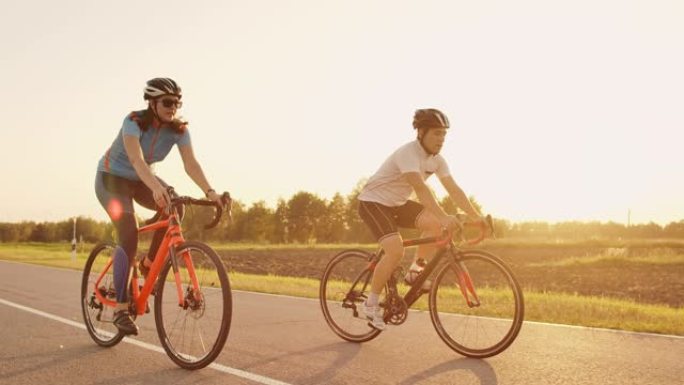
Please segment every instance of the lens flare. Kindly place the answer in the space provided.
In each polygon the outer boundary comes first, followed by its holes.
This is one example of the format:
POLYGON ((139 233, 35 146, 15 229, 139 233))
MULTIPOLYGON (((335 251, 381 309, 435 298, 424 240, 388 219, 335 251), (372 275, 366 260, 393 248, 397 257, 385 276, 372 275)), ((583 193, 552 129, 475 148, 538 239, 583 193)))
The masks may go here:
POLYGON ((113 221, 116 221, 120 219, 123 211, 123 208, 121 202, 117 199, 112 199, 108 204, 107 210, 108 214, 113 221))

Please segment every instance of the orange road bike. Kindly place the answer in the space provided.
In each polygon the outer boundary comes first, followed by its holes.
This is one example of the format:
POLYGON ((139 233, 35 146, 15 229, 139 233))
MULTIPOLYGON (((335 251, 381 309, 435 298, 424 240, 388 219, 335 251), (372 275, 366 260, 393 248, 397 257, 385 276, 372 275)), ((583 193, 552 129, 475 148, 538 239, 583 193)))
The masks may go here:
MULTIPOLYGON (((396 270, 387 283, 381 295, 380 305, 384 311, 384 319, 387 324, 399 325, 406 321, 409 309, 423 294, 428 293, 428 304, 422 303, 420 307, 429 309, 432 324, 440 337, 452 350, 469 357, 482 358, 493 356, 502 352, 516 339, 522 325, 524 313, 524 303, 522 291, 509 267, 499 257, 484 251, 460 247, 477 244, 485 238, 484 225, 477 239, 466 241, 462 236, 458 246, 453 242, 451 233, 445 230, 441 236, 406 240, 402 243, 407 247, 436 243, 440 248, 411 286, 400 284, 404 276, 401 266, 396 270), (435 270, 436 274, 429 290, 423 285, 435 270)), ((385 252, 381 249, 376 254, 354 249, 340 252, 328 264, 321 280, 319 296, 322 310, 327 323, 336 334, 346 340, 359 343, 371 340, 382 332, 372 327, 361 312, 359 306, 368 297, 373 270, 385 252)), ((492 230, 491 217, 487 216, 489 229, 492 230)))
MULTIPOLYGON (((211 363, 221 351, 226 341, 230 328, 232 312, 232 300, 229 280, 224 265, 215 251, 204 243, 187 241, 183 238, 179 218, 179 208, 186 205, 215 206, 214 220, 204 228, 211 228, 218 224, 223 210, 222 206, 212 201, 187 197, 174 197, 168 207, 168 215, 157 214, 137 231, 143 233, 165 228, 166 232, 143 285, 139 285, 138 269, 134 266, 129 288, 129 311, 134 318, 150 311, 147 302, 150 295, 154 295, 154 311, 156 327, 161 344, 168 355, 176 364, 185 369, 200 369, 211 363)), ((81 300, 83 315, 89 334, 98 345, 109 347, 118 344, 124 337, 113 324, 113 314, 116 303, 116 295, 113 282, 113 257, 116 244, 109 242, 99 243, 92 251, 84 267, 81 290, 81 300)), ((230 198, 227 192, 223 196, 229 214, 230 198)))

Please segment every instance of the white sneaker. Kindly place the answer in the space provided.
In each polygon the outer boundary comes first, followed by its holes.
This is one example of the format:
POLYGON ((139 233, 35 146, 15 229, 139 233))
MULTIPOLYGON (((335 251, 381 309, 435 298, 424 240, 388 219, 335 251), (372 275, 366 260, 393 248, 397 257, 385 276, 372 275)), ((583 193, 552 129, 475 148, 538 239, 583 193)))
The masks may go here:
POLYGON ((362 314, 370 321, 369 325, 376 329, 381 331, 386 329, 386 325, 383 318, 383 310, 378 306, 366 306, 365 300, 359 307, 362 314))

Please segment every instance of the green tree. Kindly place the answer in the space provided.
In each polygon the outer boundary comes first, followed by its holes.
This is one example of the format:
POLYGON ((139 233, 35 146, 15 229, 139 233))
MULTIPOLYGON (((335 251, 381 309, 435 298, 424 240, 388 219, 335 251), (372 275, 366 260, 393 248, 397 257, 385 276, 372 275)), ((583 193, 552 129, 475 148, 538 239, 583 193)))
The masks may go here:
POLYGON ((216 230, 214 235, 218 241, 238 241, 242 240, 242 232, 244 228, 245 215, 246 211, 244 203, 234 199, 231 206, 231 215, 229 218, 227 215, 223 217, 216 230))
POLYGON ((289 243, 287 223, 288 225, 287 202, 282 198, 278 200, 276 209, 272 217, 272 224, 271 243, 289 243))
POLYGON ((49 242, 51 236, 49 226, 44 223, 39 223, 34 227, 29 239, 29 240, 33 242, 49 242))
POLYGON ((375 238, 358 214, 358 196, 366 183, 366 179, 361 179, 347 197, 347 203, 345 213, 345 218, 347 230, 344 241, 348 242, 371 243, 375 241, 375 238))
POLYGON ((260 201, 253 204, 245 214, 243 225, 242 239, 259 242, 264 242, 270 238, 273 228, 273 222, 272 218, 273 214, 272 210, 267 207, 264 201, 260 201))
POLYGON ((315 195, 304 191, 300 191, 293 196, 288 202, 287 207, 287 219, 288 233, 291 240, 300 243, 306 243, 315 242, 315 231, 325 210, 325 202, 315 195))
POLYGON ((684 238, 684 220, 682 220, 678 222, 672 222, 667 225, 663 230, 664 235, 668 237, 677 238, 684 238))
POLYGON ((188 239, 195 239, 201 241, 207 241, 209 236, 210 237, 216 233, 216 228, 210 229, 205 229, 206 225, 210 224, 214 217, 215 213, 215 209, 211 207, 193 206, 191 205, 186 207, 184 219, 182 225, 184 231, 188 239))
POLYGON ((0 223, 0 242, 18 242, 20 239, 20 235, 19 228, 16 224, 10 223, 0 223))
POLYGON ((342 241, 345 237, 347 229, 345 217, 347 207, 344 198, 338 192, 327 205, 324 215, 320 218, 320 222, 316 229, 316 237, 317 241, 322 242, 333 243, 342 241))

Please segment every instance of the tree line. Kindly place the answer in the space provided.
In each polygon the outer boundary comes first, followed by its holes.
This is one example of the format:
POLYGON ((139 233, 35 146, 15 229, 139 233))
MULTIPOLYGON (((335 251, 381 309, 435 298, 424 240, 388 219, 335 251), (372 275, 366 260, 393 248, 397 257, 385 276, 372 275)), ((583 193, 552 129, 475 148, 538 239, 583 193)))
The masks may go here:
MULTIPOLYGON (((224 217, 215 229, 206 230, 202 227, 211 220, 214 210, 197 207, 188 207, 182 225, 186 238, 217 242, 284 243, 310 244, 315 243, 371 243, 376 241, 357 214, 359 186, 346 197, 338 193, 330 199, 323 199, 312 193, 300 191, 287 200, 281 198, 274 209, 261 200, 248 206, 238 201, 233 202, 231 218, 224 217)), ((504 219, 495 219, 496 238, 548 238, 571 239, 612 238, 684 238, 684 220, 663 226, 653 223, 628 226, 613 222, 563 222, 551 224, 546 222, 527 222, 513 223, 504 219)), ((73 237, 73 219, 57 222, 40 222, 0 223, 0 242, 54 242, 71 241, 73 237)), ((98 221, 84 217, 77 217, 76 232, 79 241, 96 242, 103 240, 114 240, 115 234, 113 226, 109 221, 98 221)), ((455 213, 456 209, 447 197, 438 201, 448 213, 455 213)), ((415 230, 402 230, 405 237, 418 236, 415 230)), ((143 241, 152 234, 143 235, 143 241)), ((475 199, 471 198, 475 205, 479 207, 475 199)))

